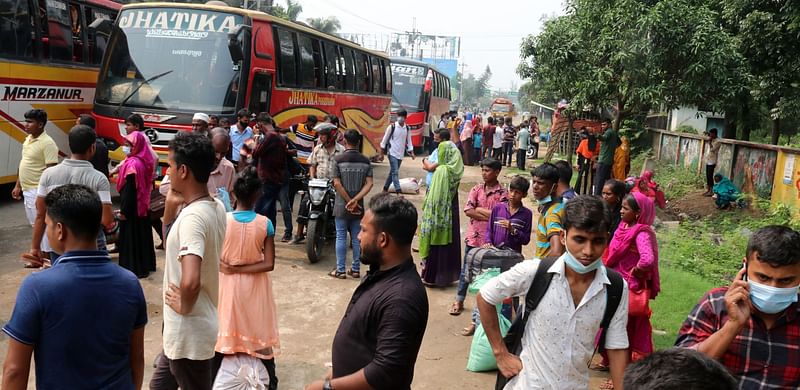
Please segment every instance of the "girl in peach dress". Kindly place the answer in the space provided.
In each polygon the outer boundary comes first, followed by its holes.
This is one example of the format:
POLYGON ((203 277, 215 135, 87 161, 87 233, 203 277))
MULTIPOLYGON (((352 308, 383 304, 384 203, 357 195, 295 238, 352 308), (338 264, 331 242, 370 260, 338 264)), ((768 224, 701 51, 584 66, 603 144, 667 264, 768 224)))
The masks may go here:
POLYGON ((215 349, 220 354, 245 354, 261 359, 269 373, 270 378, 269 389, 277 388, 277 381, 274 358, 279 351, 279 340, 276 309, 269 272, 273 271, 275 258, 274 243, 274 226, 267 218, 254 212, 253 207, 261 191, 261 183, 254 168, 247 168, 238 175, 234 185, 233 192, 237 202, 236 209, 227 215, 227 229, 220 262, 218 316, 219 320, 218 338, 215 349))

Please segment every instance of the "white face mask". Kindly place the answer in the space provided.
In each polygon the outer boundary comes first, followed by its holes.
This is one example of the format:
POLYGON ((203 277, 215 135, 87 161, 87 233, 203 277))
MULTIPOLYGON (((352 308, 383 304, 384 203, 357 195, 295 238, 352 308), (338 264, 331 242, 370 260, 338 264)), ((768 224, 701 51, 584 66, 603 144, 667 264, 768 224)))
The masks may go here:
POLYGON ((122 147, 122 151, 126 156, 130 154, 131 150, 131 147, 126 145, 122 147))

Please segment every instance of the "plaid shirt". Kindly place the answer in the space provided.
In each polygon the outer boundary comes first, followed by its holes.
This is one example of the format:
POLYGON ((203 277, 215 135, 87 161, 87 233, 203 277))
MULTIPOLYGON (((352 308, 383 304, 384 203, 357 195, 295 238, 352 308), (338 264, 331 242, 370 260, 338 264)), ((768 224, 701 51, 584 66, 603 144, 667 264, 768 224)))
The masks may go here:
MULTIPOLYGON (((796 303, 791 305, 775 323, 772 329, 767 329, 763 321, 758 316, 752 316, 729 346, 720 361, 737 380, 740 389, 783 389, 800 387, 800 328, 799 305, 796 303)), ((675 346, 694 348, 722 328, 727 319, 724 297, 728 287, 712 289, 692 311, 680 330, 675 346)))
POLYGON ((333 166, 335 163, 334 157, 344 152, 344 147, 336 142, 333 152, 329 152, 327 148, 324 145, 320 144, 316 146, 308 159, 308 164, 312 166, 316 167, 316 177, 322 179, 333 179, 333 166))

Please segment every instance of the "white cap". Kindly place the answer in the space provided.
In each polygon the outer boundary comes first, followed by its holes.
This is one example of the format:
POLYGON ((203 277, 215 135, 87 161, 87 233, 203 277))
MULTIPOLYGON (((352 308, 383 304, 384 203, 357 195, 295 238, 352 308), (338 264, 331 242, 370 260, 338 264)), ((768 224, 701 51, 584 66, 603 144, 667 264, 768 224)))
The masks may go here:
POLYGON ((210 119, 208 115, 204 113, 195 113, 192 119, 193 120, 199 120, 203 121, 207 123, 211 120, 210 119))

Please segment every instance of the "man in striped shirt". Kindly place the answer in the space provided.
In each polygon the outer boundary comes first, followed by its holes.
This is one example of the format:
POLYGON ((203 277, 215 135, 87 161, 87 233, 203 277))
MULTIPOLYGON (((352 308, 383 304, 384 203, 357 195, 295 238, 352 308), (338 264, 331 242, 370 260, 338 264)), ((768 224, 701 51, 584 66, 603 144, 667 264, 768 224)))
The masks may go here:
POLYGON ((297 148, 297 158, 300 163, 307 166, 308 165, 308 161, 316 144, 318 136, 315 127, 318 121, 317 117, 309 114, 305 123, 299 123, 294 125, 289 128, 289 132, 294 133, 294 142, 297 148))

